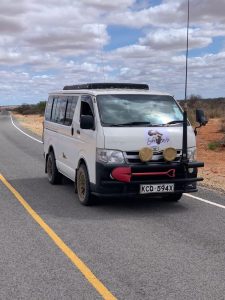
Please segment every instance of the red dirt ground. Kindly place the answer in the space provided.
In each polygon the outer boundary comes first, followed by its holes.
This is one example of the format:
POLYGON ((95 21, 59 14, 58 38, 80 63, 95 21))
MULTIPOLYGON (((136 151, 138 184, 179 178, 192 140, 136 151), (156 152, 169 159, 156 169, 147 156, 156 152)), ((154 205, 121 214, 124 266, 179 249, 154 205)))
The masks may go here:
POLYGON ((220 132, 220 119, 210 119, 208 124, 204 127, 203 127, 198 130, 197 141, 197 157, 199 161, 204 161, 205 167, 200 170, 198 173, 204 177, 203 185, 216 188, 225 191, 225 147, 222 146, 215 150, 208 150, 208 144, 213 141, 223 141, 225 137, 225 134, 220 132))

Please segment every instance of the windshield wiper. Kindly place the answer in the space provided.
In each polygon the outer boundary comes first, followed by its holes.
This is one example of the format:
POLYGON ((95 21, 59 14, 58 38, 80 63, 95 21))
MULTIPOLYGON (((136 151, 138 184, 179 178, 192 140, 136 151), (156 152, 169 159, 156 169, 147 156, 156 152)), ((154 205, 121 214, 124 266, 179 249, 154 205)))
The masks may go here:
POLYGON ((173 120, 175 121, 171 121, 165 124, 166 125, 172 124, 183 123, 183 120, 173 120))
POLYGON ((163 124, 152 124, 151 122, 143 121, 138 121, 123 123, 117 123, 113 124, 109 123, 104 123, 104 125, 112 127, 122 127, 140 125, 145 125, 149 127, 159 127, 168 126, 172 124, 176 124, 183 123, 183 120, 174 120, 167 123, 163 124))
POLYGON ((183 120, 174 120, 167 123, 163 124, 159 124, 156 126, 167 126, 172 124, 176 124, 183 123, 183 120))
POLYGON ((116 123, 114 124, 104 123, 104 125, 107 125, 111 127, 123 127, 127 126, 144 125, 150 126, 153 125, 149 122, 143 121, 137 121, 133 122, 121 123, 116 124, 116 123))

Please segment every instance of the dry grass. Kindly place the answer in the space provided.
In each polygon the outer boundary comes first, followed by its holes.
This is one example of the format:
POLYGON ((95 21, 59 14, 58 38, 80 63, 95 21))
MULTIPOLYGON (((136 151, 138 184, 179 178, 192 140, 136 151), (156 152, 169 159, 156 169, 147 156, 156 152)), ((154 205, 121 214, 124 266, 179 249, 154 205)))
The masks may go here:
POLYGON ((23 115, 14 113, 13 115, 19 122, 22 126, 30 130, 36 134, 40 136, 42 136, 43 126, 43 116, 37 115, 23 115))
POLYGON ((217 99, 210 99, 206 100, 200 99, 194 99, 185 101, 181 101, 179 102, 183 108, 186 104, 188 115, 188 117, 192 125, 195 125, 195 119, 196 121, 195 113, 196 109, 200 109, 204 110, 205 114, 208 119, 212 119, 217 118, 224 119, 225 117, 225 98, 219 98, 217 99))

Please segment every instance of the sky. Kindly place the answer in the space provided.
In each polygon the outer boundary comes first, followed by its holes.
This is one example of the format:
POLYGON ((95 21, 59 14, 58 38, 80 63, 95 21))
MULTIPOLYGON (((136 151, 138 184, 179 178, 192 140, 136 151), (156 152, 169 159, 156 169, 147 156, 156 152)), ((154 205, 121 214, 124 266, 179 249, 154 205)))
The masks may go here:
MULTIPOLYGON (((123 82, 148 83, 151 89, 169 93, 177 99, 184 99, 185 67, 186 39, 187 7, 187 0, 59 0, 22 0, 18 1, 8 0, 0 0, 0 105, 14 105, 24 103, 36 103, 47 99, 49 92, 62 89, 64 85, 94 82, 123 82)), ((189 58, 188 63, 188 95, 199 95, 204 98, 217 97, 225 97, 225 0, 190 0, 189 58)))

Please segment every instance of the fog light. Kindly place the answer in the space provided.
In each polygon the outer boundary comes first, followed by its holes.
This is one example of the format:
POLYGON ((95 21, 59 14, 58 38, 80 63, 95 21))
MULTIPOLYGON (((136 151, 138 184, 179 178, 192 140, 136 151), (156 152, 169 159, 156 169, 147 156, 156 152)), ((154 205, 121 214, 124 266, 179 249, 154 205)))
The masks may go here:
POLYGON ((151 160, 153 156, 153 150, 151 148, 145 147, 143 148, 139 151, 139 157, 141 161, 146 162, 151 160))
POLYGON ((189 173, 193 173, 194 172, 194 168, 190 168, 188 169, 189 173))
POLYGON ((163 152, 163 156, 166 161, 172 161, 176 158, 177 154, 177 153, 176 149, 175 149, 171 147, 170 148, 166 148, 163 152))

